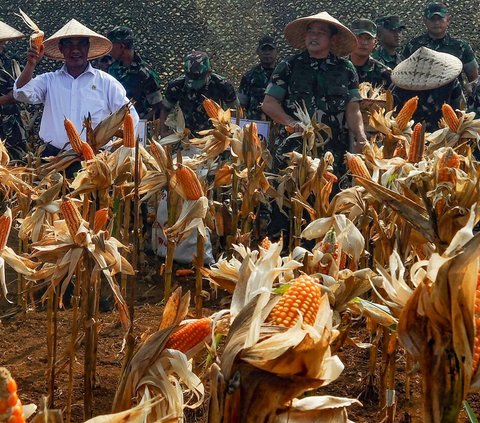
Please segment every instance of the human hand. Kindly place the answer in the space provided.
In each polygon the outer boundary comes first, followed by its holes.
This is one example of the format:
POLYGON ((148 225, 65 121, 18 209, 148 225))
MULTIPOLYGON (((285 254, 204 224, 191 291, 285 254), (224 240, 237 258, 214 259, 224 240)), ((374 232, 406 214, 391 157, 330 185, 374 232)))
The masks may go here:
POLYGON ((44 46, 42 43, 39 48, 32 44, 27 51, 27 64, 30 64, 31 66, 35 66, 40 62, 44 55, 44 46))
POLYGON ((299 132, 303 133, 304 130, 300 122, 296 121, 292 121, 291 123, 284 127, 288 133, 294 133, 299 132))

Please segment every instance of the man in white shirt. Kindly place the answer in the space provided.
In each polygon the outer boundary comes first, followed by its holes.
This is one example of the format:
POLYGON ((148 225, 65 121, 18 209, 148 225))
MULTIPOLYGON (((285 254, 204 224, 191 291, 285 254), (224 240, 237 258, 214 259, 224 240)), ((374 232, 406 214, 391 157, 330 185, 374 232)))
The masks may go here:
MULTIPOLYGON (((40 137, 47 145, 44 156, 55 155, 69 143, 63 123, 65 117, 71 120, 80 132, 85 116, 91 115, 93 129, 100 122, 128 102, 125 89, 116 79, 104 72, 92 67, 89 60, 102 56, 111 50, 112 44, 108 39, 87 28, 73 19, 43 43, 39 49, 32 45, 27 52, 27 62, 24 69, 14 85, 14 99, 32 104, 45 104, 39 132, 40 137), (66 63, 57 71, 44 73, 32 79, 34 71, 44 55, 55 60, 62 60, 66 63)), ((130 110, 137 125, 138 115, 132 106, 130 110)))

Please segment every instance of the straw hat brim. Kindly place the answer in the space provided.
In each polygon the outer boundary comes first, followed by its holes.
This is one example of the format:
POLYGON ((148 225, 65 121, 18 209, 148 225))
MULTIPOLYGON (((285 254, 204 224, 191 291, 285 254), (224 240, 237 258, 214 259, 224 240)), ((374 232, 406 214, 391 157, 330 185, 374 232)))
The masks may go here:
POLYGON ((91 30, 84 25, 74 19, 73 19, 64 26, 44 42, 45 56, 51 59, 58 60, 65 60, 59 48, 59 41, 64 38, 83 37, 88 37, 90 41, 90 45, 88 55, 88 60, 94 59, 102 56, 110 52, 112 45, 111 41, 107 38, 91 30))
POLYGON ((393 83, 400 88, 415 91, 423 91, 438 88, 451 82, 459 76, 463 67, 461 60, 451 54, 435 51, 425 47, 422 47, 417 50, 408 58, 396 66, 392 72, 391 77, 393 83))
POLYGON ((300 49, 306 49, 305 38, 308 25, 314 22, 321 22, 329 24, 337 28, 338 33, 333 36, 330 49, 331 52, 340 57, 347 56, 354 50, 357 45, 357 39, 351 30, 330 15, 326 12, 322 12, 308 17, 299 18, 286 25, 284 32, 286 40, 292 47, 300 49))
POLYGON ((24 34, 5 23, 1 21, 0 22, 0 42, 9 41, 19 39, 25 37, 25 35, 24 34))

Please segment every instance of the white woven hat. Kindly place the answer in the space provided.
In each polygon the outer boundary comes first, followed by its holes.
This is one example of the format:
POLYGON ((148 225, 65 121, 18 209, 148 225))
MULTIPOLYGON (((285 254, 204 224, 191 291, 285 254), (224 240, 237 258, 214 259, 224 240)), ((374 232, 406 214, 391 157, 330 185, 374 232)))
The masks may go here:
POLYGON ((408 58, 396 66, 392 72, 391 79, 396 86, 403 89, 421 91, 433 89, 443 86, 453 81, 460 75, 463 66, 461 60, 450 54, 435 51, 425 47, 421 47, 408 58))
POLYGON ((17 39, 25 37, 25 35, 24 34, 5 23, 1 21, 0 22, 0 42, 8 41, 17 39))
POLYGON ((91 30, 73 18, 64 26, 44 42, 45 52, 46 57, 57 60, 64 60, 63 54, 60 52, 58 44, 61 39, 76 37, 88 37, 90 41, 90 46, 88 54, 88 60, 103 56, 108 53, 112 47, 111 41, 107 38, 91 30))
POLYGON ((326 12, 322 12, 317 14, 310 16, 297 19, 287 24, 284 31, 285 37, 288 43, 295 48, 302 49, 306 49, 305 41, 305 37, 308 25, 314 22, 321 22, 329 24, 337 28, 338 33, 333 36, 330 51, 340 57, 349 55, 354 50, 357 45, 357 38, 346 26, 342 24, 336 19, 326 12))

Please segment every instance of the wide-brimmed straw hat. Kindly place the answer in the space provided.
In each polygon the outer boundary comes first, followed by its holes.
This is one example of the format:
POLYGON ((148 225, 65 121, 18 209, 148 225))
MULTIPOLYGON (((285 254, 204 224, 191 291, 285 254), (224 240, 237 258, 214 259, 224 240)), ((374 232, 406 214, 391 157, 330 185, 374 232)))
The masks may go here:
POLYGON ((392 72, 391 77, 394 84, 400 88, 410 90, 422 91, 437 88, 445 85, 453 81, 460 75, 463 66, 461 60, 450 54, 435 51, 425 47, 421 47, 408 58, 396 66, 392 72))
POLYGON ((25 37, 25 35, 24 34, 5 23, 1 21, 0 22, 0 42, 8 41, 18 39, 25 37))
POLYGON ((356 37, 346 26, 342 24, 336 19, 326 12, 322 12, 311 16, 300 18, 293 21, 286 25, 284 32, 286 40, 292 47, 300 49, 306 49, 305 38, 308 25, 314 22, 322 22, 334 26, 338 31, 332 39, 330 50, 333 53, 338 56, 347 56, 354 50, 357 45, 357 41, 356 37))
POLYGON ((90 41, 90 46, 88 55, 88 59, 94 59, 102 56, 108 53, 112 47, 111 41, 107 38, 91 30, 73 18, 64 26, 44 42, 45 52, 46 57, 57 60, 64 60, 63 54, 59 51, 59 41, 64 38, 83 37, 88 37, 90 41))

